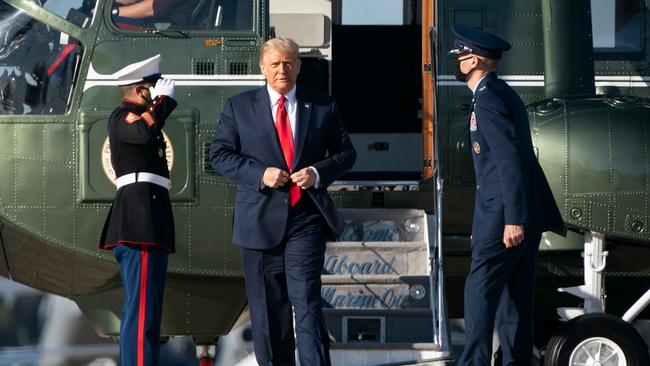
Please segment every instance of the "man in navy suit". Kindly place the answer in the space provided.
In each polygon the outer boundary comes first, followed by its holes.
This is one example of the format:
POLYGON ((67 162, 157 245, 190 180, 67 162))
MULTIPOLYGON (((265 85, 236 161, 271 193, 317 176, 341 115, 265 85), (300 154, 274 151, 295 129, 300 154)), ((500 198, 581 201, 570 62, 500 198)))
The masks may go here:
POLYGON ((329 338, 321 307, 321 270, 323 266, 326 236, 339 236, 345 225, 326 189, 333 182, 352 167, 357 156, 332 97, 295 87, 300 67, 297 44, 290 39, 276 38, 265 42, 260 53, 260 67, 267 81, 267 86, 234 96, 226 102, 212 142, 210 153, 211 163, 215 170, 235 181, 238 185, 234 214, 233 242, 240 246, 252 324, 254 351, 259 364, 265 366, 295 365, 294 353, 296 342, 301 365, 306 366, 330 365, 329 338), (296 336, 294 341, 294 319, 296 336))
POLYGON ((473 93, 469 120, 470 140, 477 183, 472 233, 472 261, 465 288, 465 317, 466 335, 465 348, 458 365, 486 366, 491 364, 492 336, 495 324, 499 335, 504 365, 531 365, 533 340, 533 311, 536 267, 539 243, 543 232, 552 230, 563 233, 563 222, 547 181, 534 153, 526 107, 515 91, 495 74, 496 65, 503 52, 511 48, 509 43, 491 34, 475 29, 457 25, 452 29, 456 38, 454 48, 450 52, 455 58, 456 78, 466 83, 473 93))

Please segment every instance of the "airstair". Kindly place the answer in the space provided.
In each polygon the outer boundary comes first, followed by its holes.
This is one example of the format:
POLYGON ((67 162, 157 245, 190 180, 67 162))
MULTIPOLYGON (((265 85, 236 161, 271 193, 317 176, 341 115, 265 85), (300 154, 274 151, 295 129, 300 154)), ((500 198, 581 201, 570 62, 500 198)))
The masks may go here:
POLYGON ((332 365, 423 365, 446 359, 450 356, 443 282, 442 253, 435 245, 435 220, 423 211, 412 209, 342 209, 346 224, 345 231, 337 242, 328 242, 322 278, 322 294, 327 325, 334 340, 331 349, 332 365))

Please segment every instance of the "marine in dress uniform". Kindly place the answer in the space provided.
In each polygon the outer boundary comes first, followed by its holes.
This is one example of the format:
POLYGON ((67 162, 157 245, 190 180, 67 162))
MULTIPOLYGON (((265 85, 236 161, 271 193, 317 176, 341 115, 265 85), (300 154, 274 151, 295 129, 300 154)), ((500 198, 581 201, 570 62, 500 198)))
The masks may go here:
POLYGON ((160 54, 149 59, 129 65, 115 74, 122 89, 122 105, 114 110, 108 121, 108 132, 111 151, 111 162, 116 175, 117 192, 104 227, 99 248, 112 250, 119 264, 124 293, 124 300, 120 330, 120 365, 125 366, 157 365, 159 356, 159 339, 164 287, 169 253, 175 253, 173 214, 169 196, 169 175, 166 156, 166 146, 162 133, 167 118, 177 105, 173 97, 174 84, 172 80, 161 79, 159 71, 160 54))
POLYGON ((477 183, 471 240, 472 260, 465 287, 465 306, 464 310, 466 333, 465 349, 457 365, 487 366, 491 364, 493 330, 496 326, 500 341, 503 365, 531 365, 533 345, 533 318, 535 279, 539 243, 543 232, 552 230, 563 233, 563 222, 547 181, 534 153, 525 105, 515 91, 495 74, 495 67, 503 52, 511 48, 509 43, 491 34, 456 24, 453 29, 456 45, 449 53, 455 56, 456 78, 467 83, 473 94, 469 120, 470 141, 477 183))

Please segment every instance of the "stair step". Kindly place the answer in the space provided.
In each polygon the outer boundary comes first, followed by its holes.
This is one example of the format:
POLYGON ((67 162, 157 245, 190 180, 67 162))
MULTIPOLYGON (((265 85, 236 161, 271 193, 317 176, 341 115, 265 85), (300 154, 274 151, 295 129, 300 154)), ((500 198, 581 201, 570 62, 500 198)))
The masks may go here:
POLYGON ((421 246, 426 247, 426 242, 421 240, 419 241, 331 241, 327 243, 328 248, 342 247, 344 248, 348 247, 354 248, 359 246, 363 246, 371 248, 376 247, 380 248, 382 247, 393 248, 397 250, 411 251, 413 247, 419 247, 421 246))
POLYGON ((357 312, 348 314, 339 312, 324 311, 327 327, 336 342, 345 343, 362 343, 366 344, 373 343, 379 344, 398 343, 409 343, 432 342, 433 323, 431 310, 427 312, 401 311, 380 312, 368 311, 357 312))
POLYGON ((427 240, 426 235, 426 215, 424 211, 411 209, 342 209, 340 211, 345 220, 345 229, 341 236, 341 240, 348 241, 422 241, 427 240))
POLYGON ((411 285, 416 283, 427 284, 429 279, 428 275, 425 274, 421 275, 402 275, 404 276, 396 275, 322 275, 321 278, 323 285, 370 285, 397 284, 411 285))
POLYGON ((428 264, 429 248, 425 242, 333 242, 328 244, 325 255, 324 274, 331 275, 423 275, 428 273, 428 264))
POLYGON ((423 308, 412 308, 390 309, 347 309, 325 308, 323 310, 326 315, 333 316, 391 316, 395 315, 414 316, 422 316, 430 318, 432 314, 431 309, 423 308))
POLYGON ((449 361, 453 361, 449 351, 442 351, 439 347, 432 343, 387 343, 376 345, 372 345, 360 343, 354 344, 344 344, 332 343, 330 350, 332 365, 376 366, 436 366, 447 365, 449 361))
POLYGON ((389 279, 384 283, 362 282, 352 282, 344 278, 334 279, 333 283, 326 277, 321 289, 321 296, 325 303, 325 307, 340 309, 392 309, 415 308, 428 308, 430 295, 429 281, 427 276, 403 276, 389 279))
POLYGON ((433 343, 420 342, 414 343, 407 343, 403 342, 395 343, 369 343, 371 342, 364 343, 360 342, 350 343, 338 343, 332 342, 330 345, 330 349, 335 350, 358 349, 366 349, 389 350, 397 350, 401 349, 408 350, 424 350, 435 351, 439 350, 439 346, 433 343))

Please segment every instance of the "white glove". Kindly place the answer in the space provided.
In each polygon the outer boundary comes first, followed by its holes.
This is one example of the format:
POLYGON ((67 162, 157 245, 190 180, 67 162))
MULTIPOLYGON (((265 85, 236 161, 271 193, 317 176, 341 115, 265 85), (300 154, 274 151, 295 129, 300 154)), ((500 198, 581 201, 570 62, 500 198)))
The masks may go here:
POLYGON ((150 87, 149 89, 151 96, 152 100, 159 96, 163 95, 168 96, 173 98, 174 94, 175 81, 171 79, 167 79, 161 78, 156 83, 154 87, 150 87))

